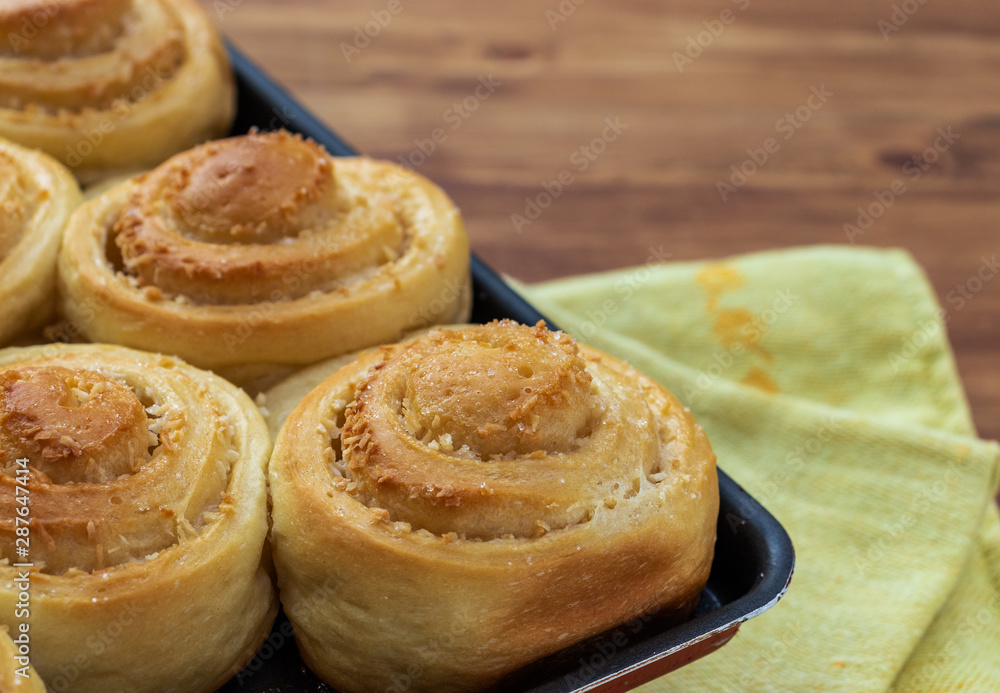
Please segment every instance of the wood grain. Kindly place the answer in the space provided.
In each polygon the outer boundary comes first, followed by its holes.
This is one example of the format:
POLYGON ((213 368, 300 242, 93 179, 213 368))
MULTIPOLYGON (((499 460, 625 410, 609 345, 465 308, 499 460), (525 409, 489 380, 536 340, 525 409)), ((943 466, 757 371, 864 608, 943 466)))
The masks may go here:
POLYGON ((1000 6, 980 0, 920 4, 919 0, 840 0, 835 3, 805 3, 794 0, 548 0, 544 2, 470 3, 457 0, 274 1, 204 0, 226 34, 362 152, 391 159, 405 158, 452 193, 466 216, 475 250, 497 269, 530 281, 639 264, 660 245, 677 260, 708 258, 793 245, 850 242, 844 224, 856 224, 859 210, 899 179, 908 189, 854 242, 907 248, 923 266, 950 314, 949 331, 979 431, 984 437, 1000 439, 1000 278, 984 283, 960 309, 948 297, 1000 249, 1000 6), (565 169, 574 180, 533 222, 518 229, 511 218, 565 169), (723 201, 717 185, 771 139, 778 145, 754 174, 723 201), (628 127, 581 171, 580 149, 601 135, 608 117, 628 127), (500 82, 486 99, 474 97, 481 78, 500 82), (807 108, 813 88, 830 94, 815 111, 807 108), (940 130, 953 133, 951 143, 931 151, 940 130), (925 155, 919 179, 913 180, 913 158, 925 155), (893 16, 893 4, 917 11, 893 16))

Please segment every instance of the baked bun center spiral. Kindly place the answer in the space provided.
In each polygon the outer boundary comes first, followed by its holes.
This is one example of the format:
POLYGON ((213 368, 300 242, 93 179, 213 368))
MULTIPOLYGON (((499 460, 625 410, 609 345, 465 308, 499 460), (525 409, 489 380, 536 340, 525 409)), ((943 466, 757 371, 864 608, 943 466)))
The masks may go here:
POLYGON ((591 377, 571 341, 565 336, 540 328, 525 328, 497 334, 481 329, 468 340, 439 343, 416 364, 407 380, 404 403, 405 419, 410 433, 419 439, 449 437, 454 449, 465 447, 482 458, 512 454, 524 455, 539 450, 553 453, 570 451, 578 439, 587 434, 592 408, 589 404, 591 377))
POLYGON ((286 136, 279 138, 232 140, 202 148, 172 172, 170 183, 174 190, 166 190, 166 196, 191 236, 207 242, 224 243, 268 243, 295 236, 308 227, 315 228, 334 212, 315 205, 320 196, 331 191, 334 180, 332 160, 313 142, 286 136))
POLYGON ((196 304, 220 305, 293 300, 317 291, 334 291, 401 255, 407 235, 405 225, 397 215, 398 199, 358 180, 335 178, 333 159, 314 142, 284 132, 260 133, 207 144, 177 156, 138 181, 127 206, 113 227, 114 239, 122 258, 122 270, 136 279, 137 285, 172 299, 180 296, 196 304))
POLYGON ((7 523, 0 522, 0 558, 14 557, 13 507, 22 485, 29 489, 32 523, 31 559, 39 570, 54 575, 73 570, 89 572, 137 561, 149 561, 160 551, 196 538, 203 529, 232 514, 232 498, 228 495, 237 466, 248 451, 239 436, 243 406, 233 399, 234 387, 171 358, 105 345, 48 345, 29 349, 9 349, 0 354, 0 500, 7 523), (17 473, 27 457, 28 477, 17 473))
POLYGON ((564 334, 547 330, 542 322, 532 328, 503 321, 456 331, 441 329, 391 352, 356 389, 353 400, 345 409, 341 442, 345 489, 366 505, 387 510, 390 518, 436 534, 478 539, 532 536, 587 521, 604 498, 633 489, 658 461, 657 435, 644 402, 618 404, 604 397, 574 339, 564 334), (622 427, 624 407, 636 410, 630 431, 622 427))
POLYGON ((22 42, 2 41, 0 51, 47 60, 70 56, 79 57, 109 51, 113 46, 116 38, 122 33, 125 20, 134 0, 5 0, 0 7, 0 33, 4 37, 21 36, 26 40, 22 42))
MULTIPOLYGON (((175 9, 162 0, 72 0, 5 3, 0 11, 0 31, 5 38, 0 49, 0 108, 50 115, 79 113, 119 108, 98 125, 105 137, 110 136, 105 124, 118 125, 128 105, 145 101, 174 75, 186 56, 183 25, 175 9)), ((73 124, 74 131, 82 126, 73 124)))
POLYGON ((8 368, 0 373, 0 453, 4 466, 10 468, 18 458, 27 458, 29 467, 53 483, 104 483, 134 472, 151 459, 149 449, 157 440, 149 433, 145 408, 132 389, 96 371, 74 371, 58 366, 8 368))

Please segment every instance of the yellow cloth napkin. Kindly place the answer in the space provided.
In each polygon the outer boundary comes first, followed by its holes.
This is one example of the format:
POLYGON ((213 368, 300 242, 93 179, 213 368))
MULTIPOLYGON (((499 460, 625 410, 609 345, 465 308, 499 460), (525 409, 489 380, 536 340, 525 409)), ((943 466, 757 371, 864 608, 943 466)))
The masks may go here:
POLYGON ((745 624, 734 640, 715 654, 641 688, 648 693, 683 691, 964 691, 1000 691, 1000 519, 993 498, 998 484, 998 445, 977 439, 942 323, 948 321, 921 270, 905 252, 836 247, 817 247, 751 255, 713 263, 659 264, 519 288, 527 298, 560 327, 585 342, 626 359, 670 388, 696 415, 708 434, 722 467, 781 520, 796 546, 797 569, 788 594, 774 609, 745 624))

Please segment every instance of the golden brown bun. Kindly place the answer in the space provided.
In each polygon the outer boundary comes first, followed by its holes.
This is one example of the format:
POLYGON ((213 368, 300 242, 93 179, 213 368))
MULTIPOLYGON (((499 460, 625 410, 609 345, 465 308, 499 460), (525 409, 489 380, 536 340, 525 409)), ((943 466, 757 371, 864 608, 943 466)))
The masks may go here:
POLYGON ((397 340, 403 332, 431 324, 465 320, 470 306, 467 239, 458 209, 440 189, 422 177, 389 163, 363 158, 332 158, 319 145, 286 132, 255 134, 211 143, 177 156, 149 174, 134 179, 84 204, 71 219, 59 261, 64 313, 88 339, 175 354, 241 382, 373 345, 397 340))
POLYGON ((30 624, 32 665, 54 690, 93 691, 213 691, 249 660, 270 629, 277 610, 267 546, 266 466, 270 443, 261 415, 243 392, 224 380, 172 358, 106 345, 50 345, 0 350, 0 590, 0 621, 15 632, 23 620, 30 624), (30 613, 26 618, 17 606, 21 571, 30 572, 30 613), (23 519, 31 521, 26 537, 23 519))
POLYGON ((34 668, 30 666, 30 631, 25 635, 16 630, 13 637, 22 639, 21 645, 15 645, 7 631, 6 626, 0 626, 0 690, 4 693, 46 693, 46 689, 44 684, 34 668))
POLYGON ((20 333, 40 327, 51 317, 55 296, 56 261, 63 232, 71 214, 82 202, 80 188, 67 169, 47 155, 29 150, 0 139, 0 345, 6 344, 20 333))
POLYGON ((0 135, 26 146, 43 150, 66 164, 83 183, 119 172, 151 168, 176 153, 228 131, 235 113, 235 89, 227 57, 213 26, 195 0, 9 0, 0 4, 0 127, 0 135))
POLYGON ((340 692, 383 691, 403 680, 415 691, 465 691, 482 689, 525 664, 635 617, 658 610, 679 618, 692 610, 709 575, 719 501, 714 456, 700 426, 670 393, 619 360, 577 343, 567 335, 505 321, 460 330, 438 329, 414 341, 367 352, 318 385, 289 416, 276 441, 269 472, 272 497, 272 539, 282 601, 305 662, 340 692))

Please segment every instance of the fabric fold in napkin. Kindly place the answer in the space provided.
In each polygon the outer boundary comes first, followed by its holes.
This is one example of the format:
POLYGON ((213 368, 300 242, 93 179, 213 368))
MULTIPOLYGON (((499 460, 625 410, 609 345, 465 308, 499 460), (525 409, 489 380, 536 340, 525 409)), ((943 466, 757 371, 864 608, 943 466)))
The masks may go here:
POLYGON ((648 693, 684 691, 906 691, 1000 691, 1000 520, 995 503, 1000 447, 977 438, 946 335, 947 315, 920 269, 906 252, 842 247, 813 247, 748 255, 720 262, 660 264, 530 286, 517 285, 526 297, 561 328, 586 343, 626 359, 671 389, 695 414, 708 433, 720 466, 778 517, 796 544, 797 567, 790 591, 774 609, 745 624, 734 640, 715 654, 641 688, 648 693))

